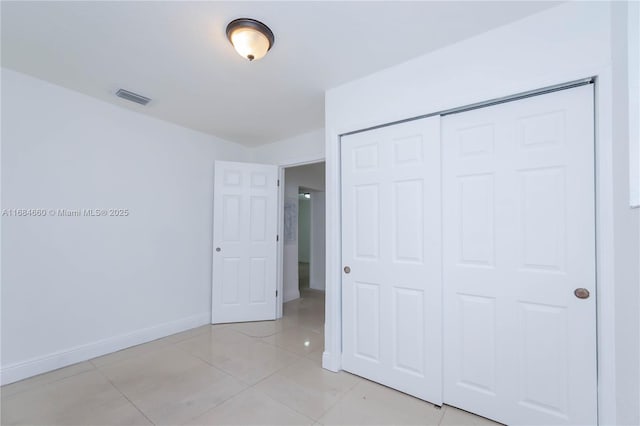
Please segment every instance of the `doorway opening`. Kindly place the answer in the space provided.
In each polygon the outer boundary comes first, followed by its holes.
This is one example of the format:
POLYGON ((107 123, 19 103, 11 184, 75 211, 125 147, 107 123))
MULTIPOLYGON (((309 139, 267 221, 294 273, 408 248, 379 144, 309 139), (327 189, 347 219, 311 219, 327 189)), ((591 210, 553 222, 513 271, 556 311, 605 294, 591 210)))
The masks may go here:
POLYGON ((281 175, 281 218, 282 236, 281 275, 282 303, 279 315, 287 325, 298 329, 302 342, 320 359, 324 345, 325 291, 325 162, 314 163, 283 168, 281 175))

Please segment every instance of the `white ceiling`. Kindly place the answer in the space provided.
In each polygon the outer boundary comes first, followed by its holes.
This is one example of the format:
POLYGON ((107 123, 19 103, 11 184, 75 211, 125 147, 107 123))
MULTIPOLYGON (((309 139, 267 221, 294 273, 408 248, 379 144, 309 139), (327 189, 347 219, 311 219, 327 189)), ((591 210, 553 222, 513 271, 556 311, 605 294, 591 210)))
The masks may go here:
POLYGON ((254 146, 275 141, 321 127, 324 121, 324 90, 341 84, 556 5, 558 2, 523 1, 519 2, 398 2, 309 2, 235 1, 213 2, 94 2, 2 2, 2 65, 128 108, 248 146, 254 146), (264 59, 251 63, 238 56, 226 39, 225 29, 227 22, 239 17, 251 17, 265 22, 275 33, 275 45, 264 59), (146 108, 124 101, 113 95, 118 88, 124 88, 154 99, 146 108))

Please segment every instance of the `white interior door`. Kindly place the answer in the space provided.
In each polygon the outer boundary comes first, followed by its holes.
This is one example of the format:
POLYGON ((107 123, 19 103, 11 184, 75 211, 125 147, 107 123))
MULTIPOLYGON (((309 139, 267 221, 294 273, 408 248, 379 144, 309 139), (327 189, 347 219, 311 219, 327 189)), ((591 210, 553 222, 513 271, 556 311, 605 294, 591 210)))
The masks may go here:
POLYGON ((342 254, 344 271, 342 283, 343 369, 436 404, 442 404, 441 330, 440 147, 440 117, 432 117, 342 137, 341 141, 342 205, 342 254))
POLYGON ((443 247, 444 277, 444 399, 447 403, 508 424, 597 424, 596 371, 596 319, 593 86, 589 85, 443 117, 443 247), (585 288, 591 295, 583 300, 573 293, 578 288, 585 288))
POLYGON ((269 165, 216 161, 215 165, 213 239, 214 243, 213 262, 212 307, 212 323, 219 323, 266 320, 274 320, 276 315, 277 200, 277 167, 269 165))

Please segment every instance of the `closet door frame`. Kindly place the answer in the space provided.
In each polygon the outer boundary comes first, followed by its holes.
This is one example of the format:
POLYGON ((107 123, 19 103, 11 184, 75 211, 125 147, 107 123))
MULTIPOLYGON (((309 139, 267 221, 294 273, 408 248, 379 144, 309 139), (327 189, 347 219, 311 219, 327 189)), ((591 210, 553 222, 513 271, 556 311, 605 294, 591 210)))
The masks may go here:
MULTIPOLYGON (((616 415, 615 310, 615 260, 613 191, 614 173, 612 132, 613 128, 613 115, 612 110, 613 92, 612 71, 609 66, 574 76, 574 81, 566 77, 559 81, 570 81, 559 85, 529 86, 530 91, 520 91, 509 99, 515 99, 523 95, 530 96, 569 85, 589 75, 594 84, 595 110, 596 243, 596 260, 598 301, 597 315, 598 399, 598 416, 600 424, 615 422, 616 415)), ((342 266, 341 241, 341 223, 340 138, 344 135, 434 115, 441 115, 444 111, 436 112, 406 119, 393 121, 397 114, 390 111, 391 119, 386 122, 382 120, 361 121, 349 124, 334 125, 331 120, 326 123, 327 205, 327 246, 335 249, 328 252, 326 269, 327 284, 326 297, 325 346, 322 365, 326 369, 337 372, 341 370, 342 343, 341 292, 342 266)), ((458 110, 490 104, 497 99, 458 108, 458 110)), ((506 102, 508 98, 502 98, 501 102, 506 102)))

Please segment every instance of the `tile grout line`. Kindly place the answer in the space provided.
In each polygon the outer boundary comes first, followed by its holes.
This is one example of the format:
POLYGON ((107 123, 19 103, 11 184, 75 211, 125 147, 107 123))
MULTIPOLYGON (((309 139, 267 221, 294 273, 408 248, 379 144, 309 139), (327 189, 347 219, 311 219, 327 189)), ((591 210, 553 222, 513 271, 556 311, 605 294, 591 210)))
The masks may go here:
MULTIPOLYGON (((297 354, 286 349, 262 340, 264 338, 247 336, 253 340, 253 343, 264 343, 281 350, 291 355, 294 355, 297 359, 291 364, 282 366, 254 383, 249 383, 226 370, 213 364, 209 361, 197 355, 191 353, 180 347, 178 349, 184 353, 203 362, 226 375, 229 376, 247 386, 247 388, 251 388, 273 376, 292 365, 297 364, 305 360, 312 362, 314 361, 304 356, 297 354)), ((245 334, 233 329, 232 331, 245 335, 245 334)))
POLYGON ((356 383, 355 385, 351 387, 340 396, 336 399, 336 401, 327 408, 322 413, 318 418, 313 420, 317 423, 320 423, 320 419, 321 419, 339 403, 360 383, 356 383))
POLYGON ((287 367, 285 366, 277 370, 262 378, 257 382, 253 384, 235 376, 235 375, 221 367, 215 365, 206 359, 199 356, 191 353, 181 348, 177 348, 185 354, 204 363, 225 375, 234 379, 246 386, 240 393, 244 392, 244 390, 248 389, 263 381, 287 367))
MULTIPOLYGON (((230 328, 234 331, 242 334, 248 337, 259 339, 261 339, 273 336, 280 333, 284 331, 285 329, 273 332, 273 333, 263 336, 255 336, 248 334, 248 333, 241 330, 234 328, 236 327, 231 326, 230 328)), ((242 324, 248 324, 246 323, 239 323, 242 324)), ((277 321, 279 320, 275 320, 273 321, 277 321)), ((252 323, 254 322, 249 322, 252 323)))
POLYGON ((197 355, 191 353, 181 348, 178 348, 181 352, 208 365, 210 367, 236 380, 250 388, 252 385, 237 377, 230 372, 224 369, 213 364, 209 361, 197 355))
MULTIPOLYGON (((247 386, 247 387, 234 394, 227 397, 223 399, 216 404, 205 411, 197 415, 182 423, 183 424, 190 422, 202 416, 219 407, 226 402, 240 395, 251 388, 251 386, 247 386)), ((223 373, 239 381, 244 384, 245 383, 234 377, 224 372, 223 373)))
POLYGON ((115 351, 86 360, 86 361, 92 365, 94 369, 99 369, 102 367, 117 364, 143 354, 134 354, 118 360, 107 362, 101 365, 96 365, 93 361, 97 359, 107 357, 116 353, 130 350, 137 347, 141 347, 150 344, 157 343, 168 348, 172 346, 175 346, 182 342, 199 336, 209 331, 204 327, 211 326, 211 324, 196 327, 166 336, 162 337, 146 342, 138 344, 115 351), (175 341, 167 340, 171 337, 176 335, 194 330, 200 328, 205 328, 203 331, 188 337, 175 341))
POLYGON ((249 336, 237 330, 230 329, 235 333, 237 333, 249 338, 252 339, 252 343, 263 343, 294 356, 297 358, 293 364, 285 365, 262 378, 257 383, 249 383, 226 370, 213 364, 208 360, 197 355, 193 354, 182 348, 178 347, 182 352, 192 357, 204 362, 208 365, 228 375, 246 385, 251 387, 257 384, 288 367, 289 366, 300 362, 306 359, 312 361, 305 356, 298 354, 287 349, 263 340, 265 338, 249 336))
MULTIPOLYGON (((235 375, 228 371, 220 367, 213 364, 209 361, 197 355, 193 354, 182 348, 178 347, 177 349, 184 354, 192 358, 202 362, 208 366, 214 369, 222 374, 235 380, 236 380, 247 387, 240 392, 240 393, 252 386, 252 384, 245 381, 240 378, 236 377, 235 375)), ((223 402, 234 396, 240 394, 238 393, 228 398, 223 400, 223 402)))
POLYGON ((149 423, 155 426, 156 424, 137 406, 123 391, 119 389, 119 387, 114 384, 109 377, 107 377, 105 373, 100 370, 101 369, 96 368, 96 369, 102 377, 110 383, 113 388, 117 390, 132 406, 149 421, 149 423))
POLYGON ((441 425, 445 415, 446 405, 445 406, 444 402, 440 408, 441 412, 441 415, 438 422, 438 426, 440 426, 441 425))
MULTIPOLYGON (((303 356, 299 353, 293 351, 284 346, 281 346, 275 343, 271 343, 267 341, 261 339, 264 339, 262 338, 257 338, 262 342, 282 350, 289 353, 297 356, 303 358, 307 358, 307 357, 315 352, 322 351, 324 351, 324 348, 316 351, 308 352, 306 352, 303 356)), ((314 332, 314 333, 322 335, 323 334, 319 333, 314 332)), ((310 330, 308 330, 312 332, 314 331, 310 330)))
MULTIPOLYGON (((170 345, 176 345, 190 339, 201 336, 209 331, 210 330, 203 330, 203 331, 196 334, 191 335, 187 337, 181 338, 178 340, 167 340, 167 344, 170 345)), ((201 327, 207 327, 205 326, 201 326, 193 329, 183 331, 182 333, 190 331, 201 327)), ((167 339, 175 335, 180 333, 175 333, 177 334, 170 335, 163 338, 161 339, 167 339)))
POLYGON ((298 360, 297 360, 291 364, 283 366, 283 367, 276 370, 261 379, 252 385, 249 385, 249 387, 254 387, 261 383, 278 374, 285 369, 297 364, 303 360, 303 358, 302 358, 298 360))
MULTIPOLYGON (((185 339, 173 342, 169 342, 167 346, 172 346, 181 353, 191 358, 202 362, 219 373, 240 383, 245 387, 238 392, 220 400, 220 401, 213 406, 202 412, 182 423, 186 423, 199 417, 218 407, 227 401, 237 396, 251 388, 251 385, 236 377, 229 372, 214 365, 205 359, 191 353, 181 347, 180 344, 189 339, 198 337, 208 332, 206 331, 203 332, 185 339)), ((126 397, 128 396, 124 395, 135 407, 135 404, 126 397)), ((138 411, 142 412, 137 406, 138 411)), ((113 386, 119 390, 115 385, 113 386)))
MULTIPOLYGON (((353 385, 348 388, 341 396, 340 395, 332 405, 322 412, 322 413, 318 418, 314 418, 300 411, 296 408, 278 400, 272 397, 267 393, 256 388, 255 391, 260 393, 281 404, 289 408, 310 419, 315 423, 319 423, 319 420, 329 411, 333 408, 348 394, 357 386, 361 383, 356 380, 353 385)), ((292 366, 300 363, 305 360, 312 362, 314 361, 303 357, 301 359, 290 365, 286 367, 275 372, 261 380, 251 387, 254 388, 259 384, 272 377, 279 374, 282 375, 281 371, 292 366)), ((287 375, 282 377, 287 378, 287 375)), ((320 366, 321 370, 323 368, 320 366)))
POLYGON ((86 362, 91 365, 92 369, 77 372, 70 375, 41 383, 35 383, 31 385, 28 385, 25 389, 17 391, 6 397, 9 398, 15 396, 31 390, 35 387, 41 387, 50 385, 94 370, 97 370, 97 367, 89 360, 85 360, 68 366, 62 367, 58 369, 46 372, 17 381, 0 387, 0 394, 5 393, 2 388, 18 384, 22 382, 37 378, 37 377, 56 372, 56 371, 72 367, 81 363, 86 362))
MULTIPOLYGON (((212 411, 223 405, 226 402, 236 397, 237 397, 246 392, 252 388, 251 386, 247 386, 247 387, 243 389, 239 392, 224 399, 219 402, 219 403, 194 417, 190 418, 190 419, 182 423, 184 424, 188 423, 198 418, 203 416, 212 411)), ((245 383, 241 381, 244 385, 245 383)), ((238 380, 240 379, 235 379, 238 380)))
MULTIPOLYGON (((268 342, 265 339, 282 333, 293 328, 297 328, 321 335, 312 329, 297 325, 295 326, 287 327, 266 336, 253 336, 231 326, 226 327, 232 332, 240 334, 251 339, 255 343, 264 343, 297 357, 294 363, 289 365, 285 365, 252 384, 245 381, 237 377, 231 373, 213 364, 207 360, 197 355, 193 354, 182 348, 179 344, 189 339, 198 337, 206 333, 206 331, 182 340, 174 342, 170 342, 171 345, 178 346, 178 350, 193 358, 197 359, 205 363, 211 367, 247 386, 247 387, 239 392, 224 399, 214 406, 192 418, 189 421, 193 420, 210 412, 231 399, 236 397, 244 393, 250 389, 266 397, 270 400, 280 405, 297 413, 307 419, 313 424, 317 423, 324 413, 317 419, 309 416, 292 407, 277 400, 268 394, 258 389, 257 385, 278 374, 291 365, 298 364, 305 360, 312 362, 314 361, 306 357, 312 353, 301 355, 277 344, 268 342)), ((358 384, 356 382, 345 394, 349 393, 350 390, 358 384)), ((329 409, 333 407, 344 395, 342 395, 329 409)))
POLYGON ((161 341, 166 338, 159 338, 148 342, 135 345, 102 355, 87 360, 98 370, 103 367, 114 365, 130 360, 136 357, 144 356, 155 352, 158 350, 163 350, 171 347, 172 343, 161 341), (116 354, 128 352, 131 354, 127 355, 123 358, 105 362, 100 364, 95 364, 94 361, 102 358, 109 357, 116 354), (160 348, 146 351, 141 353, 131 353, 136 348, 140 349, 141 348, 153 344, 159 344, 160 348))
MULTIPOLYGON (((362 382, 358 382, 358 380, 356 380, 353 386, 352 386, 345 392, 339 397, 337 399, 335 403, 325 410, 322 414, 316 421, 317 423, 321 419, 330 411, 334 408, 348 395, 355 390, 355 388, 359 386, 362 382)), ((353 375, 359 379, 362 379, 358 376, 353 375)))
MULTIPOLYGON (((295 412, 312 421, 311 425, 312 424, 318 423, 318 419, 315 419, 293 407, 290 406, 274 398, 267 393, 254 387, 263 380, 257 383, 253 386, 249 388, 258 393, 266 397, 272 401, 286 408, 295 412)), ((274 373, 268 377, 271 377, 277 373, 274 373)))

